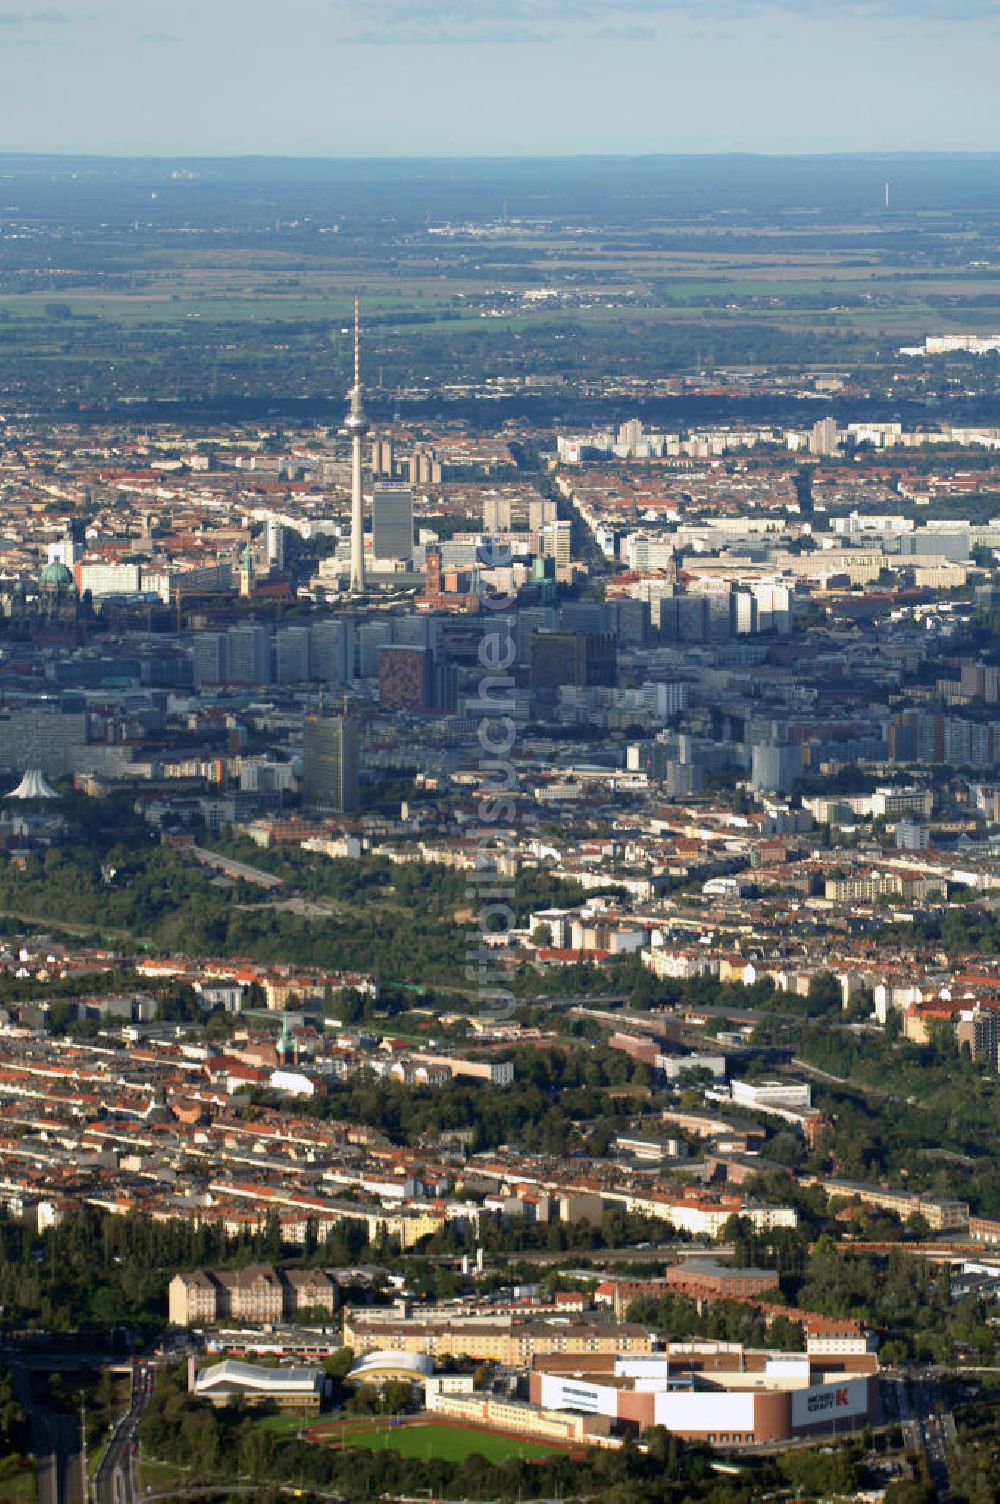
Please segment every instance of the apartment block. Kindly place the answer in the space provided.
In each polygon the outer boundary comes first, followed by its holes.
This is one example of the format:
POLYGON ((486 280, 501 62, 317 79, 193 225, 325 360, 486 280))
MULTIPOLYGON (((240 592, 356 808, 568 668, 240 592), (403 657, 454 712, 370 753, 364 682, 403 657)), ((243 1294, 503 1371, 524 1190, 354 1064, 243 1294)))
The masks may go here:
POLYGON ((321 1269, 285 1270, 261 1263, 236 1271, 199 1270, 174 1276, 168 1287, 168 1314, 171 1324, 181 1326, 212 1324, 225 1320, 240 1320, 256 1325, 271 1325, 304 1312, 317 1310, 332 1316, 338 1305, 337 1283, 321 1269))

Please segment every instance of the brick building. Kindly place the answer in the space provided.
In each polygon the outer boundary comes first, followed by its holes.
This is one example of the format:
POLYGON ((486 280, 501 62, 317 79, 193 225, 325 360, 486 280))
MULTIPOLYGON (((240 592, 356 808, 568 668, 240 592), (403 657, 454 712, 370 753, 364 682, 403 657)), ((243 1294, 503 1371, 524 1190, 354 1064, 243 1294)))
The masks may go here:
POLYGON ((698 1299, 744 1301, 772 1291, 778 1287, 779 1279, 776 1271, 747 1268, 734 1268, 723 1265, 712 1259, 691 1259, 667 1268, 665 1275, 665 1284, 670 1291, 698 1299))

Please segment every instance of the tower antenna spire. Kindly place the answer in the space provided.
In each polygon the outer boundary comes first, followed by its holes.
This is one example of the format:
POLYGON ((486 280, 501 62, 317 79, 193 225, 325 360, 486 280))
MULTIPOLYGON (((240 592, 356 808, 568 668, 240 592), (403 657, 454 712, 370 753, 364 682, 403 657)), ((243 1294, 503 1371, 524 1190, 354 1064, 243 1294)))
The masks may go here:
POLYGON ((356 391, 360 391, 360 301, 359 296, 355 294, 354 303, 354 387, 356 391))
POLYGON ((349 396, 350 406, 345 425, 346 430, 351 439, 352 455, 352 477, 350 589, 355 594, 364 593, 365 584, 363 496, 362 477, 362 442, 369 429, 363 408, 360 367, 360 298, 355 294, 354 305, 354 383, 349 396))

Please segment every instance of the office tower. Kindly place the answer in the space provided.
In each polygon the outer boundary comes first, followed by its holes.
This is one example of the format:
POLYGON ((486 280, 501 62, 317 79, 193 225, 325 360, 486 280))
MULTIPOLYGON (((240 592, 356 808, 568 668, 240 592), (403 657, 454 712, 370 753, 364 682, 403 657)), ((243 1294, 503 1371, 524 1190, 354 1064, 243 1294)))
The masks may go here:
POLYGON ((681 798, 693 795, 699 792, 704 784, 705 770, 700 763, 683 763, 669 759, 665 765, 663 773, 663 791, 669 798, 681 798))
POLYGON ((437 645, 439 622, 431 616, 404 615, 392 617, 392 640, 394 644, 433 648, 437 645))
POLYGON ((529 662, 531 637, 537 632, 551 630, 557 626, 557 612, 553 607, 529 607, 518 612, 514 620, 514 634, 517 653, 516 661, 525 664, 529 662))
POLYGON ((791 631, 792 613, 792 591, 787 585, 763 581, 752 586, 756 609, 756 631, 761 632, 774 631, 781 635, 786 635, 791 631))
POLYGON ((624 597, 608 603, 609 615, 608 627, 616 632, 619 642, 638 646, 645 643, 649 635, 650 623, 650 606, 647 600, 624 597))
MULTIPOLYGON (((703 595, 663 596, 659 602, 659 632, 662 640, 673 641, 706 642, 710 638, 708 597, 703 595)), ((728 595, 725 599, 727 613, 729 609, 728 595)))
POLYGON ((486 496, 483 503, 483 532, 492 535, 510 532, 512 523, 510 498, 501 496, 486 496))
POLYGON ((270 682, 271 677, 270 664, 271 639, 269 630, 266 626, 255 624, 230 627, 226 634, 227 682, 257 684, 270 682))
POLYGON ((49 777, 61 776, 75 770, 88 740, 88 715, 84 712, 72 712, 55 707, 38 707, 11 710, 8 715, 0 717, 0 769, 9 772, 22 772, 34 768, 49 777))
POLYGON ((339 617, 312 623, 310 630, 310 656, 311 676, 331 686, 349 683, 354 677, 355 628, 353 621, 339 617))
POLYGON ((222 684, 226 682, 227 674, 226 649, 226 634, 222 632, 202 632, 194 635, 192 639, 192 663, 194 684, 199 687, 205 684, 222 684))
POLYGON ((802 775, 803 765, 802 747, 798 744, 771 743, 753 745, 751 782, 753 791, 782 794, 790 792, 794 781, 802 775))
POLYGON ((265 545, 268 568, 270 572, 280 572, 284 569, 285 561, 285 529, 282 523, 275 517, 268 517, 266 524, 265 545))
POLYGON ((359 808, 359 730, 357 720, 350 715, 332 716, 311 715, 305 718, 303 730, 303 773, 302 792, 304 806, 340 813, 350 812, 359 808))
POLYGON ((661 597, 658 603, 654 600, 653 611, 658 613, 658 628, 661 640, 694 642, 727 641, 732 634, 732 610, 730 595, 726 593, 686 594, 661 597))
POLYGON ((432 708, 434 683, 434 662, 432 653, 428 648, 406 645, 388 645, 381 648, 378 658, 379 702, 382 709, 417 712, 432 708))
POLYGON ((373 493, 373 556, 379 559, 399 559, 410 563, 413 553, 413 494, 409 486, 399 485, 377 484, 373 493))
POLYGON ((671 634, 664 631, 664 603, 673 600, 675 588, 663 582, 657 582, 646 588, 640 587, 641 593, 639 598, 642 603, 648 603, 650 631, 655 634, 676 636, 676 630, 671 634))
POLYGON ((362 487, 362 442, 370 427, 364 415, 360 374, 360 317, 359 300, 356 296, 354 331, 354 383, 350 395, 350 410, 344 425, 352 441, 352 472, 351 550, 350 587, 354 593, 363 593, 365 586, 363 498, 362 487))
POLYGON ((720 592, 712 592, 705 597, 707 604, 707 636, 709 641, 721 642, 729 640, 733 633, 732 610, 728 594, 720 592))
POLYGON ((434 660, 433 675, 432 707, 436 710, 451 712, 456 711, 458 700, 458 672, 455 664, 434 660))
POLYGON ((664 683, 660 682, 647 682, 641 687, 644 704, 649 713, 658 719, 664 720, 687 708, 690 703, 690 685, 683 682, 664 683))
POLYGON ((361 678, 374 678, 378 675, 379 653, 381 647, 392 644, 392 625, 390 620, 384 619, 362 623, 357 632, 359 674, 361 678))
POLYGON ((556 690, 563 686, 587 687, 594 686, 614 687, 617 681, 616 640, 613 633, 582 634, 568 631, 537 632, 531 637, 529 647, 529 685, 532 690, 556 690))
POLYGON ((239 568, 239 594, 241 598, 248 599, 253 596, 255 584, 255 567, 251 543, 248 538, 241 556, 239 568))
POLYGON ((557 568, 566 567, 571 563, 571 522, 557 520, 544 525, 542 532, 542 550, 545 555, 554 559, 557 568))
POLYGON ((756 604, 754 596, 750 590, 733 587, 729 596, 730 614, 730 629, 735 636, 752 635, 756 629, 756 604))
POLYGON ((275 634, 275 675, 277 683, 302 683, 310 678, 310 629, 305 626, 281 626, 275 634))
POLYGON ((579 602, 568 602, 560 609, 560 624, 564 630, 585 633, 592 633, 610 630, 610 608, 605 602, 581 601, 579 602))

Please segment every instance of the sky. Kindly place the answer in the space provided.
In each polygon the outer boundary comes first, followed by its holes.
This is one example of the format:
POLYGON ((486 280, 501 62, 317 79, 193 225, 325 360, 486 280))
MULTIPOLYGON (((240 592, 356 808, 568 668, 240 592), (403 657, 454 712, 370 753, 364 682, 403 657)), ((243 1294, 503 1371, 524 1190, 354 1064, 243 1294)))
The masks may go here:
POLYGON ((0 0, 0 45, 5 63, 0 101, 0 151, 176 155, 437 156, 705 152, 986 151, 1000 149, 1000 99, 995 86, 1000 53, 1000 0, 38 0, 0 0))

